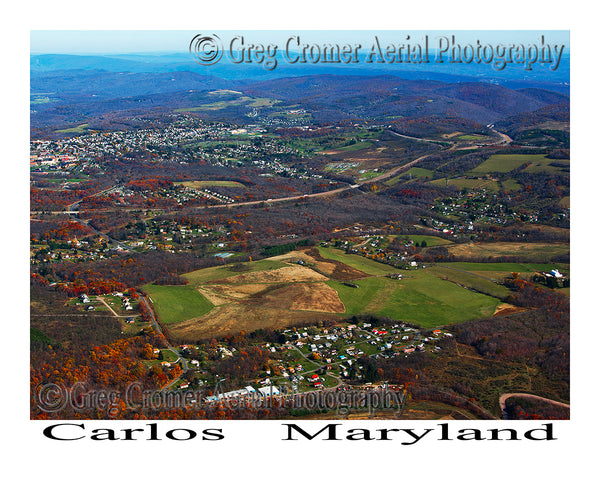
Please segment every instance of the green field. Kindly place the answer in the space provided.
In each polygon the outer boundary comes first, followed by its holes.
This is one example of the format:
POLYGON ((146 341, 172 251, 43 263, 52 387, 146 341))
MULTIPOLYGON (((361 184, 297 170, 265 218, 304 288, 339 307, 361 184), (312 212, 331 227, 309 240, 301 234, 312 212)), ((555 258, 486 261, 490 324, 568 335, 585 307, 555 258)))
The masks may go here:
POLYGON ((429 247, 452 244, 453 242, 449 240, 435 236, 425 235, 407 235, 405 236, 401 236, 401 238, 407 237, 411 240, 416 244, 418 243, 419 245, 424 241, 426 242, 426 246, 429 247))
POLYGON ((569 264, 557 263, 550 264, 528 263, 519 264, 515 263, 484 263, 453 262, 449 263, 439 263, 437 268, 447 267, 446 269, 467 271, 480 277, 484 277, 492 281, 499 282, 504 278, 510 276, 514 271, 526 278, 535 272, 548 272, 554 269, 558 269, 562 274, 569 275, 569 264))
POLYGON ((500 188, 498 181, 484 178, 455 178, 450 180, 442 179, 438 179, 430 182, 431 184, 439 186, 446 186, 446 183, 459 189, 484 189, 494 192, 498 192, 500 188))
POLYGON ((506 179, 501 182, 502 189, 508 192, 517 191, 521 189, 522 188, 520 184, 516 180, 512 179, 506 179))
POLYGON ((333 260, 339 261, 370 275, 383 275, 400 272, 399 270, 392 266, 380 263, 370 259, 365 258, 361 256, 352 254, 346 254, 342 251, 338 249, 325 247, 317 247, 322 257, 333 260))
POLYGON ((76 127, 59 130, 56 130, 57 133, 83 133, 87 130, 88 124, 82 124, 76 127))
POLYGON ((189 285, 194 287, 214 280, 218 280, 246 273, 262 271, 275 270, 287 265, 282 262, 270 260, 259 260, 259 261, 240 264, 212 267, 194 271, 181 275, 190 281, 189 285), (234 265, 244 265, 237 267, 234 265))
MULTIPOLYGON (((365 273, 366 277, 353 280, 347 284, 341 281, 330 279, 324 282, 335 290, 346 311, 335 313, 340 317, 369 314, 387 317, 428 328, 459 323, 470 320, 492 316, 499 304, 511 293, 507 288, 497 283, 513 272, 528 274, 538 271, 548 271, 555 268, 568 275, 568 265, 564 264, 455 262, 435 265, 414 270, 401 270, 355 254, 346 254, 335 247, 318 247, 320 255, 324 258, 338 261, 365 273), (402 273, 403 278, 399 280, 386 277, 391 273, 402 273)), ((194 288, 199 286, 210 287, 211 282, 251 272, 265 272, 291 265, 282 261, 266 259, 258 261, 207 268, 184 274, 190 283, 185 286, 164 286, 148 285, 144 288, 152 299, 160 319, 167 325, 202 316, 212 310, 212 304, 194 288)), ((240 315, 236 325, 254 312, 250 304, 230 302, 226 308, 231 308, 232 316, 240 315)), ((452 243, 440 238, 426 235, 412 235, 412 239, 419 242, 425 240, 430 246, 452 243)), ((279 325, 289 310, 264 309, 264 315, 271 315, 273 324, 279 325)), ((224 307, 217 307, 214 311, 215 315, 224 307)), ((210 322, 211 314, 202 321, 210 322)), ((271 316, 262 319, 271 323, 271 316)))
POLYGON ((41 96, 31 95, 30 98, 30 103, 33 105, 44 104, 48 103, 52 101, 49 97, 45 96, 41 96))
POLYGON ((373 147, 373 143, 369 141, 365 141, 363 142, 357 142, 353 144, 340 147, 336 148, 336 149, 344 151, 355 151, 373 147))
POLYGON ((240 96, 240 97, 233 99, 217 101, 217 102, 208 103, 194 107, 185 107, 174 109, 173 112, 185 112, 208 111, 214 111, 224 109, 233 106, 262 107, 271 106, 279 102, 278 100, 265 98, 253 98, 245 96, 240 96))
POLYGON ((395 280, 383 277, 372 277, 355 281, 359 288, 353 288, 336 281, 327 282, 337 291, 340 298, 346 307, 346 314, 372 314, 384 316, 419 325, 427 328, 451 324, 492 315, 500 301, 499 299, 477 293, 437 277, 433 271, 426 269, 407 273, 403 280, 395 280))
MULTIPOLYGON (((510 295, 510 289, 494 282, 495 278, 489 278, 479 272, 474 272, 464 271, 451 266, 436 266, 428 268, 428 272, 443 280, 449 281, 477 291, 478 292, 503 300, 510 295)), ((501 278, 510 273, 504 272, 501 278)))
POLYGON ((399 175, 395 176, 383 183, 388 186, 393 186, 402 180, 406 180, 411 178, 415 179, 428 177, 433 175, 433 171, 426 169, 417 167, 413 167, 405 172, 399 175))
POLYGON ((477 141, 488 140, 491 138, 489 137, 484 135, 474 134, 466 134, 455 137, 455 138, 459 140, 468 141, 477 141))
POLYGON ((567 271, 569 267, 567 264, 557 263, 503 263, 491 263, 469 262, 449 262, 436 264, 442 266, 453 267, 461 270, 472 271, 490 271, 513 272, 524 272, 547 271, 557 268, 561 271, 567 271))
POLYGON ((499 172, 504 173, 509 172, 521 166, 527 162, 532 163, 525 170, 534 173, 545 171, 551 172, 560 171, 560 167, 551 166, 552 163, 558 163, 566 167, 570 166, 568 161, 559 161, 547 158, 544 154, 497 154, 491 156, 481 164, 472 170, 473 173, 486 173, 499 172))
POLYGON ((168 325, 203 315, 212 309, 212 304, 194 288, 186 285, 180 286, 145 285, 142 287, 152 300, 153 305, 162 323, 168 325))

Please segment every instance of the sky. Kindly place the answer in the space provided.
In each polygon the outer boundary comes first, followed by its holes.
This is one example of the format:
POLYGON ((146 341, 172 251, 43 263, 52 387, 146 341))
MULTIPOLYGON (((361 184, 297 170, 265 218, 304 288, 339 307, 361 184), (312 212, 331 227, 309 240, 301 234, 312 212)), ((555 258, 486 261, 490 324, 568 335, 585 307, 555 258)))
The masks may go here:
POLYGON ((544 35, 546 43, 565 45, 565 50, 569 49, 569 30, 487 30, 483 31, 467 30, 422 30, 418 31, 406 30, 291 30, 210 30, 63 30, 32 30, 30 34, 30 54, 107 54, 177 52, 187 52, 191 39, 198 34, 215 33, 225 40, 237 35, 243 35, 254 42, 273 43, 282 46, 291 35, 300 35, 304 41, 314 43, 332 42, 351 43, 370 43, 376 33, 383 40, 397 43, 405 41, 408 34, 413 39, 422 39, 426 34, 431 39, 439 35, 449 36, 453 34, 463 42, 475 43, 478 39, 483 43, 498 44, 527 43, 539 43, 541 35, 544 35))

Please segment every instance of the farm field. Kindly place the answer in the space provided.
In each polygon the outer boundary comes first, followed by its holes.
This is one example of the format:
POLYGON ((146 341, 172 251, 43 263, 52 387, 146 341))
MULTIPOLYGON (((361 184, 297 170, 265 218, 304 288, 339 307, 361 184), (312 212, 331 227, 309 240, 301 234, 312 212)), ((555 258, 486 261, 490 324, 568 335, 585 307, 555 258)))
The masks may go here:
POLYGON ((451 265, 445 266, 440 266, 436 265, 428 269, 429 273, 434 275, 441 279, 446 280, 497 298, 503 299, 510 295, 510 290, 504 286, 494 283, 511 274, 508 272, 502 272, 501 275, 483 275, 478 272, 470 272, 459 269, 451 265))
POLYGON ((86 124, 82 124, 77 126, 77 127, 70 128, 58 130, 55 131, 58 133, 81 133, 85 132, 88 126, 87 122, 86 124))
POLYGON ((408 178, 422 178, 431 176, 433 173, 433 171, 428 169, 417 167, 412 167, 407 171, 397 176, 391 178, 384 183, 388 186, 392 186, 396 184, 401 180, 408 178))
POLYGON ((369 275, 384 275, 398 272, 398 269, 392 266, 374 261, 354 254, 346 254, 342 251, 338 249, 326 247, 319 247, 318 250, 321 256, 325 258, 341 262, 369 275))
POLYGON ((439 179, 429 182, 433 185, 440 186, 445 186, 447 182, 448 186, 453 186, 459 189, 485 189, 495 193, 500 190, 500 185, 496 180, 484 178, 455 178, 447 180, 445 179, 439 179))
POLYGON ((491 156, 481 164, 472 170, 473 173, 486 173, 499 172, 504 173, 509 172, 528 162, 532 163, 525 170, 532 173, 546 171, 553 172, 561 169, 550 164, 555 164, 569 166, 569 162, 564 160, 559 161, 547 158, 544 154, 497 154, 491 156))
POLYGON ((476 242, 465 244, 457 244, 446 247, 450 253, 459 257, 469 257, 494 258, 504 256, 514 256, 523 257, 527 262, 536 263, 546 263, 550 261, 552 257, 569 253, 569 245, 565 243, 540 243, 500 242, 488 243, 476 242))
POLYGON ((464 271, 486 278, 492 281, 497 282, 508 276, 513 272, 517 272, 525 278, 530 276, 535 272, 548 272, 553 269, 557 269, 562 273, 569 276, 569 265, 562 263, 549 263, 545 264, 533 263, 485 263, 451 262, 449 263, 439 263, 435 267, 464 271))
MULTIPOLYGON (((450 245, 455 243, 451 241, 440 237, 428 235, 405 235, 407 236, 402 235, 401 238, 407 237, 415 243, 421 244, 425 240, 427 247, 430 247, 444 245, 450 245)), ((397 237, 396 235, 392 235, 389 237, 397 237)))
POLYGON ((181 275, 189 281, 191 286, 196 286, 213 281, 235 276, 241 273, 275 270, 287 266, 283 262, 271 260, 261 260, 256 262, 251 262, 245 263, 242 270, 236 271, 234 266, 219 266, 198 270, 181 275))
POLYGON ((178 286, 144 285, 142 288, 149 296, 152 300, 153 305, 162 323, 167 325, 183 321, 187 319, 205 314, 212 309, 212 304, 195 289, 184 285, 178 286))
POLYGON ((179 113, 186 112, 209 111, 219 110, 231 107, 244 105, 250 107, 262 107, 271 106, 279 102, 277 100, 265 98, 253 98, 246 96, 240 96, 239 98, 224 100, 208 103, 194 107, 184 107, 175 109, 172 111, 179 113))
POLYGON ((279 328, 327 319, 341 320, 350 315, 371 314, 389 317, 428 328, 450 324, 493 315, 506 293, 505 289, 489 280, 468 273, 437 267, 405 271, 356 255, 348 255, 335 248, 319 247, 290 252, 267 260, 203 269, 183 275, 191 282, 186 286, 148 287, 159 316, 168 327, 170 336, 181 341, 188 341, 263 328, 279 328), (403 272, 403 280, 392 279, 385 275, 403 272), (196 305, 188 308, 183 304, 190 300, 196 305))
POLYGON ((339 282, 330 283, 336 289, 349 314, 358 314, 367 313, 385 316, 428 328, 456 323, 492 315, 500 301, 495 298, 480 294, 439 278, 427 269, 411 271, 400 281, 388 278, 373 277, 355 281, 359 288, 355 289, 339 282))

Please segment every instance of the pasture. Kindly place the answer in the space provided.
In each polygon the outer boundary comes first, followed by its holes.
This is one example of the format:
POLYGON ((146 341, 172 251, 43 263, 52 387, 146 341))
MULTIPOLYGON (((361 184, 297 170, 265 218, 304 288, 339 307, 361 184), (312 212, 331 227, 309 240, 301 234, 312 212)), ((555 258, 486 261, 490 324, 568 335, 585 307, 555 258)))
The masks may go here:
MULTIPOLYGON (((202 269, 183 275, 191 282, 185 286, 146 286, 157 312, 172 338, 181 341, 190 341, 263 328, 275 329, 308 324, 327 319, 342 321, 349 316, 367 314, 387 317, 428 328, 458 323, 494 315, 510 292, 497 282, 512 272, 529 273, 557 268, 568 275, 568 265, 540 263, 533 264, 460 262, 433 265, 415 270, 403 270, 331 247, 313 247, 258 261, 202 269), (392 273, 399 273, 403 276, 400 280, 388 277, 392 273)), ((556 253, 565 249, 564 245, 521 244, 550 253, 556 253)), ((440 242, 449 248, 462 247, 435 237, 413 236, 415 241, 440 242)), ((496 253, 504 253, 520 244, 494 246, 496 253)), ((487 255, 494 244, 485 244, 487 255)), ((477 245, 471 248, 485 248, 477 245)))
POLYGON ((545 171, 550 172, 556 172, 569 166, 569 161, 550 159, 543 154, 497 154, 491 156, 481 164, 474 168, 471 172, 476 174, 497 173, 504 173, 509 172, 529 162, 531 164, 526 167, 525 171, 533 173, 541 172, 545 171))

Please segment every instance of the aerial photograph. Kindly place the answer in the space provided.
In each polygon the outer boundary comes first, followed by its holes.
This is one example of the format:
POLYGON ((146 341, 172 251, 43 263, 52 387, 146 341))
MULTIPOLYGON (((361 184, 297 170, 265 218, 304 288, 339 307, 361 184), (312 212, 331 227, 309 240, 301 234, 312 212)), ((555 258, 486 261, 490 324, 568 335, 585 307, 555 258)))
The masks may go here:
POLYGON ((29 379, 31 420, 185 420, 372 421, 401 421, 569 420, 571 397, 570 364, 570 32, 566 30, 380 30, 201 30, 31 30, 29 63, 29 379))

